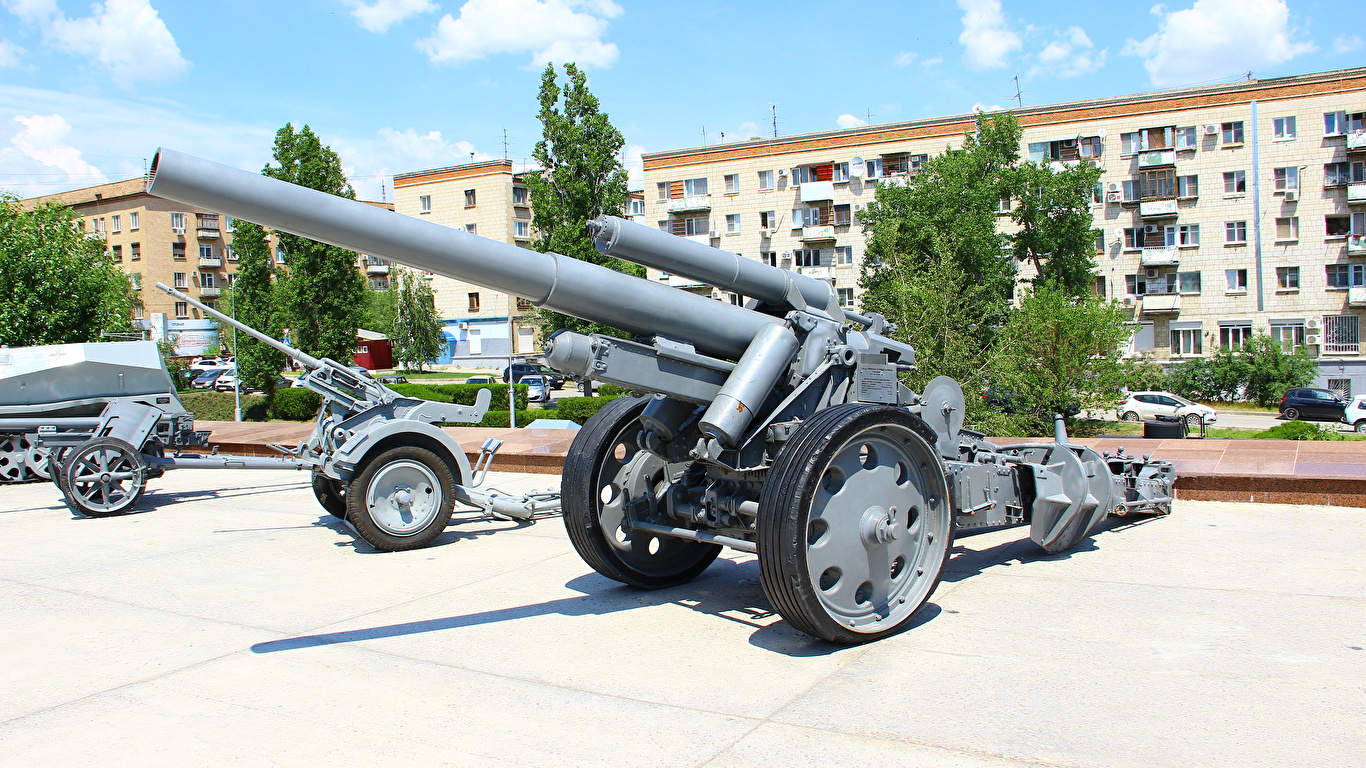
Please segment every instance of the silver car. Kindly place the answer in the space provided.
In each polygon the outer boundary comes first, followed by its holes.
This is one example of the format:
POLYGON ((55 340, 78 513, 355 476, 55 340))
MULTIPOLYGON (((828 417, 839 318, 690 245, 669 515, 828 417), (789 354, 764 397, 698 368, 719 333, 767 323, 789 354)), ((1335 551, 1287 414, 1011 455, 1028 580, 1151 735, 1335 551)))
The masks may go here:
POLYGON ((548 402, 550 398, 551 386, 543 376, 536 375, 534 376, 523 376, 518 382, 528 386, 528 400, 531 402, 548 402))

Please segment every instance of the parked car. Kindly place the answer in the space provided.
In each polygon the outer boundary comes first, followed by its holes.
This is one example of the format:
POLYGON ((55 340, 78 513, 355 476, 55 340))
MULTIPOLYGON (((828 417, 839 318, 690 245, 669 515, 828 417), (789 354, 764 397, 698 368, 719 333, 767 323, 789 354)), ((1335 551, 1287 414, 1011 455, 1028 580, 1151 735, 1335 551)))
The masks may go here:
POLYGON ((1343 421, 1351 426, 1356 433, 1366 434, 1366 395, 1359 395, 1347 407, 1344 414, 1343 421))
POLYGON ((387 375, 379 377, 376 379, 379 383, 387 385, 394 384, 404 384, 408 383, 406 377, 398 375, 387 375))
POLYGON ((191 381, 190 389, 208 389, 212 387, 217 378, 229 370, 226 368, 214 368, 200 371, 191 381))
POLYGON ((1116 413, 1121 420, 1134 422, 1162 417, 1185 419, 1188 429, 1198 429, 1202 417, 1206 425, 1216 422, 1218 417, 1215 409, 1189 400, 1173 393, 1156 391, 1140 391, 1131 393, 1119 403, 1116 413))
POLYGON ((221 369, 229 367, 229 363, 226 361, 217 357, 204 356, 192 361, 189 366, 189 369, 194 372, 200 372, 221 369))
POLYGON ((467 378, 463 383, 468 384, 487 385, 496 383, 494 377, 490 375, 478 375, 467 378))
MULTIPOLYGON (((235 390, 237 383, 236 369, 224 369, 221 373, 212 383, 211 388, 216 391, 225 392, 230 392, 235 390)), ((240 389, 243 392, 251 391, 249 387, 244 386, 240 389)))
POLYGON ((530 376, 541 376, 553 388, 558 388, 564 384, 564 376, 545 365, 539 364, 515 363, 509 368, 505 368, 502 373, 503 382, 508 382, 511 376, 513 383, 521 383, 523 378, 530 376))
POLYGON ((1283 419, 1294 420, 1339 422, 1344 420, 1347 404, 1337 393, 1327 389, 1317 388, 1295 388, 1287 391, 1282 398, 1278 409, 1283 419))
POLYGON ((519 383, 524 384, 528 386, 528 400, 531 402, 549 402, 551 387, 544 377, 538 375, 532 376, 523 376, 519 383))

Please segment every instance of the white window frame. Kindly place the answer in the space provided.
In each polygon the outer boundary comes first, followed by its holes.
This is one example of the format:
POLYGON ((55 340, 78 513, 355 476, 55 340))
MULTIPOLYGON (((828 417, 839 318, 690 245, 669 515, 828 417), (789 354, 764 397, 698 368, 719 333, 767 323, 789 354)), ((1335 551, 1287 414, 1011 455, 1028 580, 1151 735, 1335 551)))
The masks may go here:
POLYGON ((664 200, 668 200, 670 195, 670 182, 657 182, 657 200, 663 201, 664 200))
POLYGON ((1282 192, 1299 189, 1298 166, 1289 166, 1285 167, 1273 168, 1273 176, 1274 188, 1276 192, 1282 192))
POLYGON ((173 272, 173 287, 177 289, 185 289, 189 287, 188 282, 188 273, 184 272, 173 272))
POLYGON ((1246 170, 1223 171, 1224 189, 1224 195, 1227 197, 1236 196, 1240 197, 1246 195, 1246 170))
POLYGON ((431 195, 419 195, 419 205, 420 213, 427 214, 431 213, 432 209, 431 195))
POLYGON ((1305 345, 1305 323, 1301 321, 1280 321, 1272 320, 1269 327, 1271 339, 1281 344, 1282 348, 1289 351, 1305 345))
POLYGON ((139 216, 139 212, 130 212, 129 217, 129 230, 131 231, 140 229, 139 216))
POLYGON ((855 303, 854 292, 854 288, 837 288, 837 296, 841 307, 853 307, 855 303))
POLYGON ((1282 291, 1299 290, 1300 286, 1300 270, 1299 266, 1283 266, 1275 268, 1277 283, 1277 290, 1282 291))
POLYGON ((725 194, 739 194, 739 173, 735 174, 724 174, 723 181, 725 194))
POLYGON ((529 224, 524 221, 514 221, 514 237, 524 238, 529 237, 529 224))
POLYGON ((1176 177, 1176 181, 1177 195, 1179 199, 1193 199, 1198 198, 1199 192, 1198 175, 1194 174, 1189 174, 1176 177))
POLYGON ((1240 221, 1225 221, 1225 244, 1236 245, 1245 245, 1247 242, 1247 222, 1244 220, 1240 221))
POLYGON ((741 214, 736 213, 734 214, 726 214, 725 218, 726 234, 737 234, 740 232, 741 218, 741 214))
POLYGON ((1191 295, 1199 295, 1202 290, 1202 285, 1201 272, 1197 271, 1177 272, 1178 282, 1178 289, 1179 293, 1191 295))
POLYGON ((182 212, 174 212, 170 214, 170 225, 173 230, 185 230, 185 214, 182 212))
POLYGON ((1225 269, 1226 285, 1226 293, 1247 293, 1248 271, 1246 268, 1225 269))
POLYGON ((757 172, 758 178, 758 191, 771 191, 775 189, 775 184, 774 171, 770 170, 762 170, 757 172))
POLYGON ((850 178, 850 164, 847 162, 836 162, 832 164, 832 182, 847 182, 850 178))
POLYGON ((1324 137, 1346 136, 1347 132, 1346 111, 1337 111, 1335 112, 1324 113, 1324 137))
POLYGON ((1190 327, 1179 326, 1169 328, 1170 338, 1170 352, 1173 357, 1194 357, 1203 355, 1203 330, 1200 326, 1190 327))
POLYGON ((1252 338, 1253 330, 1251 321, 1219 321, 1219 343, 1221 348, 1228 348, 1238 350, 1243 350, 1252 338))
POLYGON ((1199 141, 1197 127, 1193 126, 1187 127, 1180 127, 1176 129, 1175 138, 1175 149, 1179 151, 1193 151, 1197 149, 1199 141))
POLYGON ((1221 144, 1225 146, 1232 146, 1244 144, 1245 133, 1243 121, 1231 121, 1221 123, 1221 144))
POLYGON ((1295 116, 1273 117, 1273 141, 1286 141, 1296 139, 1297 127, 1297 120, 1295 116))
POLYGON ((1121 157, 1128 157, 1136 155, 1141 151, 1142 141, 1142 132, 1133 132, 1131 133, 1122 133, 1120 138, 1121 140, 1121 157))
POLYGON ((1293 217, 1276 217, 1274 224, 1276 229, 1275 238, 1275 242, 1285 242, 1296 241, 1299 239, 1298 216, 1293 217), (1282 233, 1282 227, 1284 223, 1285 233, 1282 233))
POLYGON ((121 217, 118 213, 111 216, 111 227, 110 229, 111 233, 118 233, 122 231, 121 226, 121 217))
POLYGON ((709 194, 708 189, 708 181, 706 177, 698 177, 684 180, 684 196, 687 197, 701 196, 709 194))
POLYGON ((853 250, 852 246, 836 246, 834 260, 834 264, 853 265, 853 250))

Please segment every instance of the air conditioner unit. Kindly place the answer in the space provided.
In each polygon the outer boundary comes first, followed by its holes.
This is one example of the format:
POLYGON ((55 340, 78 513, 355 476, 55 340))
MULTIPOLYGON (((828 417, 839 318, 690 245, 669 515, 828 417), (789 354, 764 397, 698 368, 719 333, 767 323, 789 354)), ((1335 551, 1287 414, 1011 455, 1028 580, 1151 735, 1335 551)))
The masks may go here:
POLYGON ((1106 194, 1106 201, 1108 202, 1117 203, 1122 202, 1122 193, 1117 191, 1111 191, 1106 194))
POLYGON ((709 237, 713 239, 720 238, 722 234, 716 230, 711 230, 709 233, 709 237))
POLYGON ((1144 225, 1144 230, 1145 234, 1157 233, 1161 229, 1159 225, 1152 224, 1144 225))
MULTIPOLYGON (((185 234, 185 228, 174 228, 173 226, 172 230, 173 234, 181 235, 185 234)), ((99 233, 102 234, 104 233, 99 233)))
POLYGON ((1148 268, 1146 271, 1146 275, 1147 279, 1154 279, 1158 278, 1159 274, 1159 270, 1156 268, 1148 268))
POLYGON ((1121 184, 1113 182, 1108 184, 1107 190, 1112 193, 1116 192, 1120 192, 1122 189, 1121 184))
POLYGON ((1317 317, 1307 319, 1306 328, 1311 331, 1315 331, 1322 328, 1322 323, 1321 319, 1317 317))
POLYGON ((1319 346, 1322 342, 1322 336, 1318 334, 1306 334, 1306 344, 1310 346, 1319 346))
POLYGON ((468 330, 469 326, 469 322, 460 322, 457 327, 461 330, 468 330))
POLYGON ((1219 126, 1216 124, 1208 124, 1204 126, 1204 131, 1205 135, 1213 136, 1219 134, 1220 130, 1219 126))
POLYGON ((1284 195, 1284 200, 1287 202, 1296 202, 1298 199, 1298 190, 1287 190, 1284 195))
POLYGON ((1126 307, 1134 306, 1135 299, 1133 296, 1127 295, 1121 299, 1121 304, 1126 307))
POLYGON ((862 211, 864 208, 864 204, 860 203, 856 203, 855 205, 854 203, 854 211, 862 211))
POLYGON ((778 168, 778 177, 786 177, 788 173, 787 168, 778 168))

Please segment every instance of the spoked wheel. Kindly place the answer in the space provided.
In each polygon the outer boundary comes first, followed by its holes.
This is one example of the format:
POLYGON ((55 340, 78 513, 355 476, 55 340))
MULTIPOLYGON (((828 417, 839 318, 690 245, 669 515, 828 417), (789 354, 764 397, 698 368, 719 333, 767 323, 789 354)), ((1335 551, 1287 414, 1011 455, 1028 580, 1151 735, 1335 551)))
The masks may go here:
POLYGON ((92 517, 112 516, 125 512, 135 505, 145 490, 147 475, 147 466, 136 449, 130 443, 116 438, 104 437, 90 440, 74 448, 60 466, 62 480, 60 485, 67 503, 73 510, 92 517))
POLYGON ((640 588, 655 589, 686 583, 706 569, 719 554, 720 546, 630 530, 628 508, 650 509, 667 479, 664 460, 638 447, 639 418, 649 400, 644 398, 620 398, 603 407, 578 433, 569 452, 562 480, 563 517, 568 534, 579 555, 599 573, 608 578, 640 588))
POLYGON ((1121 419, 1127 422, 1137 422, 1141 420, 1139 414, 1133 411, 1127 411, 1122 414, 1121 419))
POLYGON ((1298 420, 1300 417, 1300 413, 1297 408, 1290 407, 1292 408, 1286 408, 1283 412, 1284 419, 1289 420, 1298 420))
POLYGON ((1356 433, 1362 434, 1366 434, 1366 420, 1358 420, 1353 428, 1356 433))
POLYGON ((342 520, 346 520, 346 503, 341 483, 325 475, 316 469, 312 469, 311 484, 313 492, 320 505, 331 515, 342 520))
POLYGON ((758 520, 758 553, 763 589, 776 610, 797 629, 832 642, 859 643, 881 638, 902 629, 933 593, 948 557, 952 533, 951 503, 943 465, 932 445, 933 433, 911 414, 899 408, 848 403, 824 410, 807 422, 787 442, 770 469, 760 501, 758 520))
POLYGON ((348 487, 345 497, 345 516, 363 539, 381 551, 404 551, 427 546, 441 534, 449 523, 454 507, 455 477, 446 462, 434 452, 417 446, 399 446, 384 451, 369 461, 348 487))
POLYGON ((1198 432, 1201 426, 1202 420, 1199 414, 1192 413, 1185 416, 1186 427, 1188 432, 1198 432))
POLYGON ((27 474, 26 461, 26 455, 24 447, 24 435, 0 435, 0 482, 19 482, 25 479, 27 474))

